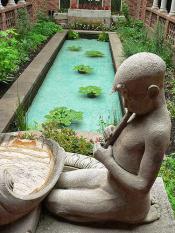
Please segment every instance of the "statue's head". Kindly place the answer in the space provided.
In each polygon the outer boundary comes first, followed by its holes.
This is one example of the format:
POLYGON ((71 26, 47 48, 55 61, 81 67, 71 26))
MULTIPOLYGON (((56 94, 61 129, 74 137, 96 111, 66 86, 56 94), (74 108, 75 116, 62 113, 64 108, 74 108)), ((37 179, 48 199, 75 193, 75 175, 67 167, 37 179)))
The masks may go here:
POLYGON ((151 111, 155 108, 155 105, 164 86, 164 79, 166 67, 165 62, 158 56, 154 54, 150 53, 143 52, 134 55, 125 60, 120 66, 116 73, 115 80, 113 88, 114 91, 119 91, 123 97, 125 106, 130 112, 134 112, 138 114, 143 114, 147 113, 151 111))

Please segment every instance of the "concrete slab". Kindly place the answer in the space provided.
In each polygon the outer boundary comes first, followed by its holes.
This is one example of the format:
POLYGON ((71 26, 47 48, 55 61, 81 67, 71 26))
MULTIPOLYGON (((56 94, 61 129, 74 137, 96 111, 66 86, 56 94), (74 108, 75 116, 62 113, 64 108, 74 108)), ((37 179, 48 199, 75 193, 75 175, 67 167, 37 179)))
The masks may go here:
POLYGON ((161 178, 157 178, 152 190, 152 195, 154 195, 158 202, 161 206, 161 218, 157 221, 153 223, 149 224, 141 225, 137 226, 133 226, 118 224, 105 224, 105 223, 100 227, 97 225, 87 225, 89 226, 75 224, 63 221, 63 220, 55 218, 46 213, 42 215, 39 225, 37 229, 36 233, 132 233, 130 232, 137 233, 175 233, 175 223, 173 213, 168 200, 167 196, 162 179, 161 178))
POLYGON ((122 44, 118 36, 115 32, 110 32, 109 35, 109 41, 111 46, 111 50, 113 58, 114 64, 116 70, 117 72, 117 70, 120 65, 124 60, 125 59, 124 57, 122 44))

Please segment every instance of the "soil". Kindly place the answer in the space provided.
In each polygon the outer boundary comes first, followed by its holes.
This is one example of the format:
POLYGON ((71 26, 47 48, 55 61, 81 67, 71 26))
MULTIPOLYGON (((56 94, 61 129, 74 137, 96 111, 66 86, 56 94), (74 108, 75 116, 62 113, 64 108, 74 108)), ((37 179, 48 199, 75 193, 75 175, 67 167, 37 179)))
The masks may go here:
POLYGON ((20 65, 20 69, 16 72, 13 74, 14 78, 13 81, 8 83, 9 84, 1 83, 0 84, 0 98, 6 93, 11 86, 18 78, 27 67, 37 55, 41 50, 47 43, 50 39, 51 37, 49 38, 42 44, 38 47, 36 51, 32 52, 33 53, 29 55, 29 61, 25 62, 25 63, 20 65))

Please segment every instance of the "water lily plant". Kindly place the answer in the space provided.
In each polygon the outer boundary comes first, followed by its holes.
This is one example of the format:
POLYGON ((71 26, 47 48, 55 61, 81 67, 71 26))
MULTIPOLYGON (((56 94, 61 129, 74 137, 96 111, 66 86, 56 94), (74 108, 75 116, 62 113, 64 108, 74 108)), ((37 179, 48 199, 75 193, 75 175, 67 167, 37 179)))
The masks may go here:
POLYGON ((86 87, 81 87, 79 88, 79 92, 82 94, 87 95, 87 97, 92 98, 96 97, 100 95, 101 95, 102 91, 102 89, 100 87, 96 86, 84 86, 86 87))
POLYGON ((45 116, 46 120, 46 123, 48 123, 52 122, 56 124, 58 128, 61 128, 70 126, 73 122, 78 121, 83 119, 83 114, 82 112, 73 110, 63 106, 64 107, 57 107, 52 110, 45 116))
POLYGON ((93 50, 89 51, 86 51, 85 55, 86 53, 86 56, 91 57, 103 57, 104 55, 101 51, 93 50))
POLYGON ((73 51, 80 51, 81 49, 81 47, 80 46, 76 46, 72 45, 73 46, 69 46, 68 49, 68 50, 73 51))
POLYGON ((77 71, 82 74, 88 74, 92 73, 93 69, 93 68, 87 65, 79 64, 81 65, 74 66, 74 68, 72 68, 76 71, 77 71))

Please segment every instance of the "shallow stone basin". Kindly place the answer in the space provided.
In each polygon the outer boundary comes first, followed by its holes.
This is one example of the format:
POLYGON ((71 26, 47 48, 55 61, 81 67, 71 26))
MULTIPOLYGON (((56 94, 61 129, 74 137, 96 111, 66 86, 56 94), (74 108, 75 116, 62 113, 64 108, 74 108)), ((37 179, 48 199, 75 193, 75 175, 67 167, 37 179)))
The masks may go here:
POLYGON ((8 133, 0 135, 0 195, 0 225, 8 224, 20 218, 36 208, 48 193, 55 185, 62 171, 64 164, 64 158, 65 152, 56 142, 47 139, 38 134, 34 135, 32 139, 25 139, 25 133, 8 133))

